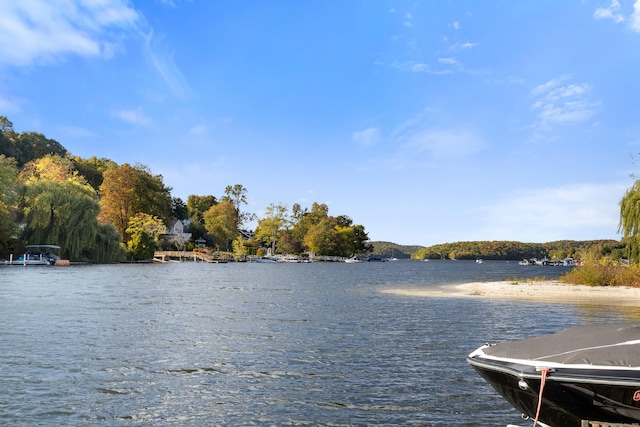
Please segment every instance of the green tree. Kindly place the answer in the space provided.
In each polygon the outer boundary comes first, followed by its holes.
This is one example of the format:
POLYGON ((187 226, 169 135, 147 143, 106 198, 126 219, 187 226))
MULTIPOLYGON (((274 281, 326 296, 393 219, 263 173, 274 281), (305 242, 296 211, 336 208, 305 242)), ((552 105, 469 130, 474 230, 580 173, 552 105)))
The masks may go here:
POLYGON ((248 250, 245 244, 245 242, 242 236, 238 235, 233 241, 232 245, 234 254, 240 256, 245 256, 248 254, 248 250))
POLYGON ((627 190, 620 203, 620 219, 618 231, 622 232, 624 241, 626 242, 629 261, 636 264, 640 258, 640 180, 636 180, 630 189, 627 190))
POLYGON ((187 199, 187 206, 188 214, 191 219, 192 223, 204 225, 204 215, 210 208, 218 203, 217 198, 211 195, 203 196, 193 195, 189 195, 187 199))
POLYGON ((241 211, 241 206, 247 204, 247 189, 240 184, 236 184, 233 186, 228 185, 225 189, 225 196, 223 196, 221 200, 230 202, 233 205, 237 212, 237 218, 238 222, 237 227, 240 228, 244 224, 254 219, 255 219, 255 215, 250 213, 244 212, 241 211))
POLYGON ((171 208, 172 216, 176 219, 183 221, 189 217, 188 210, 186 205, 182 199, 178 197, 172 197, 171 204, 171 208))
POLYGON ((255 232, 255 237, 272 248, 272 253, 276 253, 276 243, 278 240, 280 231, 288 222, 287 211, 287 207, 281 204, 272 204, 267 207, 264 219, 258 221, 258 225, 255 232))
POLYGON ((31 146, 34 158, 35 159, 41 158, 47 155, 57 155, 63 157, 67 156, 67 150, 58 142, 52 139, 48 139, 43 134, 36 132, 24 132, 19 135, 19 139, 24 146, 31 146))
POLYGON ((191 219, 191 223, 188 229, 194 239, 206 238, 206 230, 204 224, 204 215, 210 208, 218 203, 216 197, 209 195, 205 196, 189 195, 187 199, 187 207, 189 218, 191 219))
POLYGON ((310 227, 303 240, 306 247, 312 252, 318 255, 329 255, 331 256, 340 255, 339 251, 341 238, 340 234, 336 229, 336 222, 330 218, 324 218, 318 223, 310 227))
POLYGON ((234 240, 239 233, 238 226, 238 212, 232 203, 227 201, 222 201, 209 209, 204 215, 205 228, 208 234, 213 238, 218 250, 227 250, 230 242, 234 240))
POLYGON ((139 260, 144 260, 153 258, 154 253, 157 246, 160 242, 160 236, 166 233, 167 229, 163 221, 158 217, 145 213, 141 212, 130 218, 126 231, 131 237, 127 244, 128 249, 133 258, 139 260))
POLYGON ((117 166, 117 164, 111 160, 106 158, 98 158, 94 156, 87 159, 75 156, 70 156, 69 158, 72 162, 75 169, 80 176, 84 177, 89 184, 97 191, 99 190, 104 178, 104 173, 108 168, 117 166))
POLYGON ((293 216, 295 221, 292 230, 292 236, 300 241, 304 241, 305 236, 312 227, 318 224, 322 221, 328 218, 328 206, 325 204, 314 203, 312 205, 311 211, 303 210, 299 209, 299 206, 294 205, 293 216))

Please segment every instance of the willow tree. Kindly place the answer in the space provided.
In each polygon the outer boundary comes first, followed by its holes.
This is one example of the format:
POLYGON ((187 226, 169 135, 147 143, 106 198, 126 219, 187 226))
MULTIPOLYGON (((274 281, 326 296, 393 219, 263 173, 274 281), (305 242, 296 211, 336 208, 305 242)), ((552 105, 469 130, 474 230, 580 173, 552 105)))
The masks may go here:
POLYGON ((15 160, 0 154, 0 255, 5 256, 9 254, 12 237, 15 233, 16 229, 16 224, 13 218, 14 210, 14 205, 16 198, 16 194, 18 174, 15 160))
POLYGON ((636 180, 631 188, 627 190, 620 203, 620 219, 618 231, 622 232, 624 241, 626 241, 629 260, 633 263, 638 262, 640 255, 640 180, 636 180))
POLYGON ((120 237, 112 228, 100 226, 97 219, 100 208, 95 190, 75 169, 72 160, 55 155, 47 155, 42 158, 27 162, 20 174, 21 184, 19 209, 22 226, 21 239, 28 243, 37 244, 56 244, 60 246, 63 257, 73 260, 84 260, 100 262, 113 262, 122 255, 119 247, 120 237))
POLYGON ((98 228, 97 218, 100 208, 91 187, 72 180, 61 182, 43 179, 26 182, 24 188, 21 203, 24 226, 22 233, 22 237, 25 241, 36 244, 56 244, 62 247, 62 255, 66 258, 73 260, 81 259, 86 247, 93 244, 98 228))

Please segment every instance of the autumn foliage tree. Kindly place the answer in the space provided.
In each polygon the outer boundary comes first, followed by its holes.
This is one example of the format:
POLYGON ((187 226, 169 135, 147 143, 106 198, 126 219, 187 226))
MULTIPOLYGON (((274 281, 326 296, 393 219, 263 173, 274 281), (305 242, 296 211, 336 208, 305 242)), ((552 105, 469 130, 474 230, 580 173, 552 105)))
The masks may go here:
POLYGON ((104 179, 100 187, 101 207, 99 218, 101 222, 110 222, 123 237, 123 241, 127 243, 132 236, 127 230, 131 218, 140 213, 145 213, 159 218, 166 224, 169 220, 172 206, 171 189, 163 185, 162 175, 152 175, 148 168, 140 164, 133 166, 126 163, 120 166, 116 165, 108 168, 104 173, 104 179))

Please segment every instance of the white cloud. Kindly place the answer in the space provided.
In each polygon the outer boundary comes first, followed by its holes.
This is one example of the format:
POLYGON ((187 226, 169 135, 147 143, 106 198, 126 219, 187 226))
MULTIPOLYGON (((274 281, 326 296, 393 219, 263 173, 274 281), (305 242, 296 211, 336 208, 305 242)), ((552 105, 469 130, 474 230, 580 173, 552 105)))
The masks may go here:
POLYGON ((601 19, 611 19, 618 23, 624 22, 625 18, 620 12, 620 4, 618 0, 612 0, 610 6, 606 8, 599 7, 595 10, 594 15, 594 19, 598 20, 601 19))
POLYGON ((599 184, 586 183, 549 188, 521 188, 511 193, 507 198, 492 205, 482 207, 472 212, 482 224, 473 239, 513 240, 541 242, 565 239, 572 235, 576 239, 615 238, 619 219, 619 201, 624 194, 625 185, 621 183, 599 184))
POLYGON ((191 94, 192 92, 186 80, 174 60, 174 52, 168 49, 164 46, 162 37, 154 37, 152 30, 146 38, 145 46, 147 55, 151 63, 177 97, 183 98, 191 94))
POLYGON ((451 65, 460 65, 459 61, 457 59, 453 58, 438 58, 438 62, 442 64, 451 65))
POLYGON ((455 51, 472 49, 478 45, 478 43, 466 42, 464 43, 457 43, 450 46, 449 49, 451 51, 455 51))
POLYGON ((403 25, 409 27, 413 26, 412 25, 412 21, 413 17, 412 17, 411 13, 406 13, 405 16, 405 21, 403 25))
POLYGON ((381 139, 381 135, 379 129, 375 128, 368 128, 361 131, 355 132, 352 136, 353 140, 358 144, 366 147, 374 145, 378 143, 381 139))
POLYGON ((634 10, 630 18, 631 18, 631 24, 630 24, 632 29, 637 32, 640 32, 640 0, 637 0, 634 5, 634 10))
POLYGON ((152 121, 148 116, 141 111, 141 109, 126 109, 122 110, 118 110, 114 112, 114 116, 126 122, 136 125, 142 126, 150 124, 152 121))
POLYGON ((0 64, 19 66, 25 66, 40 62, 54 62, 70 54, 85 56, 109 56, 113 54, 115 43, 112 32, 114 28, 125 29, 134 28, 139 17, 136 11, 128 6, 124 0, 105 0, 97 1, 77 0, 73 1, 55 0, 23 0, 19 1, 3 1, 0 17, 0 64))
POLYGON ((531 92, 537 98, 532 105, 531 109, 536 113, 537 117, 536 127, 542 130, 546 130, 555 125, 568 125, 581 123, 593 117, 599 104, 590 100, 589 96, 591 89, 588 84, 572 84, 562 85, 568 77, 562 77, 545 83, 533 89, 531 92))

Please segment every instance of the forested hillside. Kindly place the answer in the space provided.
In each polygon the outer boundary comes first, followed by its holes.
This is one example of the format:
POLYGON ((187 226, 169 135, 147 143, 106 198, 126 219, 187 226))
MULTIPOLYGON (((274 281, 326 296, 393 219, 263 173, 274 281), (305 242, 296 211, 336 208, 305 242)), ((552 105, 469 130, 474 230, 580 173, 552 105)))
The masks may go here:
POLYGON ((384 258, 388 258, 409 259, 413 253, 425 247, 422 246, 412 245, 400 245, 395 243, 383 241, 370 242, 373 247, 373 253, 381 256, 384 258))
POLYGON ((474 259, 479 258, 497 260, 518 260, 526 258, 563 258, 567 257, 580 258, 584 257, 587 253, 604 256, 608 255, 616 259, 621 258, 624 246, 622 242, 611 240, 598 240, 582 241, 562 240, 545 243, 525 243, 514 241, 475 241, 440 244, 423 248, 412 254, 412 259, 474 259))
POLYGON ((86 159, 74 156, 60 143, 37 132, 16 132, 7 116, 0 116, 0 258, 6 258, 11 254, 22 254, 26 244, 53 244, 61 247, 61 256, 68 260, 106 263, 124 259, 146 260, 153 257, 156 249, 194 250, 194 239, 201 239, 210 250, 231 251, 238 255, 257 254, 269 248, 274 253, 314 254, 348 257, 370 251, 368 236, 363 225, 355 224, 348 215, 330 215, 328 206, 323 203, 312 203, 310 209, 296 204, 290 207, 280 204, 270 204, 262 217, 243 210, 247 203, 247 190, 242 184, 226 185, 212 182, 213 187, 224 188, 223 195, 189 195, 186 202, 173 196, 162 175, 155 174, 144 164, 118 164, 110 159, 93 157, 86 159), (179 220, 184 227, 177 233, 170 230, 179 220), (252 231, 247 228, 257 223, 257 227, 252 231))

